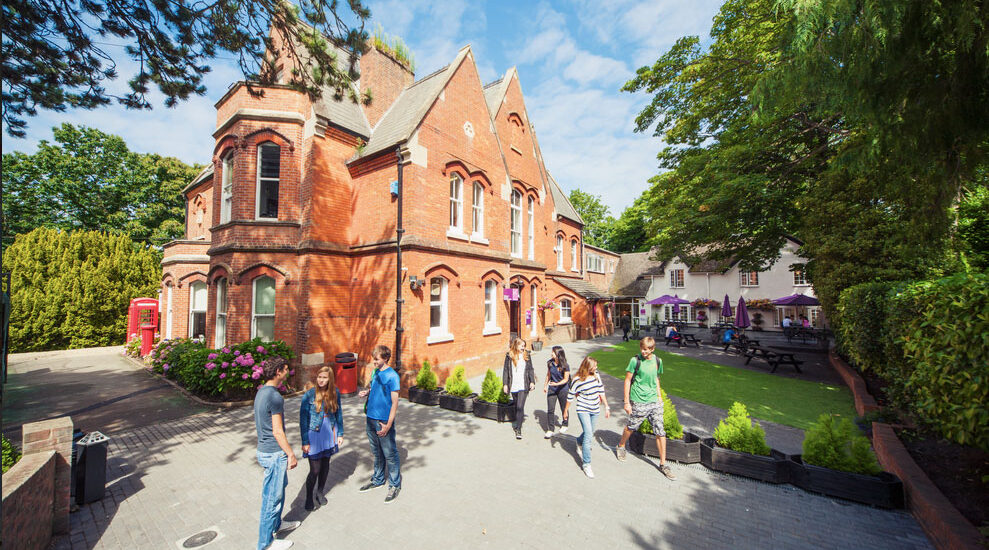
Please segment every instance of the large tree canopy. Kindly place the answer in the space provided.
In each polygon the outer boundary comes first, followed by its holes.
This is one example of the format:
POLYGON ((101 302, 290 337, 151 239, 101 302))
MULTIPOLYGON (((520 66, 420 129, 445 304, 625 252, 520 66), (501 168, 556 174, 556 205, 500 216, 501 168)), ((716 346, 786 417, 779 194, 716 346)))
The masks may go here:
POLYGON ((177 159, 151 154, 141 154, 130 152, 122 138, 92 128, 64 125, 54 128, 54 144, 42 140, 37 152, 31 155, 18 152, 4 154, 2 162, 3 200, 3 243, 6 248, 16 235, 27 233, 38 227, 63 229, 108 231, 128 234, 133 240, 159 246, 182 235, 184 231, 185 202, 181 192, 202 167, 187 165, 177 159))
POLYGON ((586 244, 599 247, 606 247, 611 228, 614 221, 607 206, 601 202, 600 196, 592 195, 579 189, 574 189, 569 195, 569 200, 584 221, 583 236, 586 244))
POLYGON ((351 92, 350 83, 355 76, 354 62, 368 40, 363 26, 370 13, 360 0, 347 0, 348 11, 339 13, 337 0, 299 0, 295 3, 278 0, 195 0, 189 2, 78 0, 5 0, 2 7, 2 58, 0 62, 2 85, 2 117, 6 131, 13 136, 23 136, 27 117, 34 116, 39 108, 60 111, 73 107, 92 109, 116 100, 129 108, 150 109, 147 96, 153 84, 164 94, 167 107, 194 94, 204 95, 203 77, 210 69, 208 63, 222 52, 234 53, 247 80, 265 84, 276 82, 278 68, 271 53, 279 49, 299 70, 286 75, 288 84, 317 97, 328 86, 338 97, 351 92), (117 78, 115 42, 126 46, 126 55, 138 63, 138 70, 129 80, 130 92, 117 97, 104 89, 105 80, 117 78), (336 58, 341 50, 347 52, 349 67, 336 58))

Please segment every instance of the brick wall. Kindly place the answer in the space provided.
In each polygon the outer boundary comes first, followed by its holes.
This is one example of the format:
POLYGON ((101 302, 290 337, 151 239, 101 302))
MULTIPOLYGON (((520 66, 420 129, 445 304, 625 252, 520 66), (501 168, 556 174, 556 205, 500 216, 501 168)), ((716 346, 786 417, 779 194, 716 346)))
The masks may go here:
POLYGON ((384 114, 405 88, 412 84, 414 79, 414 74, 389 55, 372 46, 360 59, 360 70, 361 76, 358 85, 361 93, 368 89, 372 91, 372 102, 364 108, 369 123, 372 128, 378 123, 384 114))

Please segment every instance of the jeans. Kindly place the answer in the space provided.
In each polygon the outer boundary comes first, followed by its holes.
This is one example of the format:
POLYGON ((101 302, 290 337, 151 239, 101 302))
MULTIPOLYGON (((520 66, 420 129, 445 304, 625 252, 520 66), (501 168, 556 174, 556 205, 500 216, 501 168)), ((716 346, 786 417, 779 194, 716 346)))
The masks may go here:
MULTIPOLYGON (((560 389, 557 393, 548 392, 547 397, 547 431, 553 431, 555 427, 555 413, 556 405, 558 402, 562 416, 562 414, 568 395, 567 390, 560 389)), ((567 426, 568 422, 565 418, 562 422, 562 426, 567 426)))
POLYGON ((511 394, 515 404, 515 420, 512 425, 514 429, 521 430, 524 419, 525 402, 529 392, 530 391, 518 391, 511 394))
POLYGON ((582 433, 577 439, 577 443, 582 447, 582 457, 583 465, 589 465, 591 462, 592 441, 596 422, 599 413, 594 413, 578 412, 578 418, 582 427, 582 433))
POLYGON ((281 526, 281 517, 287 483, 288 462, 286 452, 280 451, 268 453, 257 451, 257 461, 264 469, 264 473, 258 545, 258 550, 263 550, 271 544, 274 538, 274 534, 281 526))
POLYGON ((366 432, 374 459, 374 469, 371 482, 377 485, 383 484, 385 480, 385 466, 387 462, 388 476, 389 487, 401 487, 400 457, 397 449, 394 423, 386 435, 382 437, 376 434, 381 429, 379 421, 367 417, 366 422, 366 432))

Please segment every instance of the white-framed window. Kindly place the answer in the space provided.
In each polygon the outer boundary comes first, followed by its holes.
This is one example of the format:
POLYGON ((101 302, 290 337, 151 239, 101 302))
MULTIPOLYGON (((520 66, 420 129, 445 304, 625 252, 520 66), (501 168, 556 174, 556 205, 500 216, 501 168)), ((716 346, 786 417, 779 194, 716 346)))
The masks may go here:
POLYGON ((528 260, 534 260, 535 251, 534 244, 534 234, 535 230, 534 215, 534 205, 535 201, 533 197, 529 196, 527 203, 528 227, 528 260))
POLYGON ((171 339, 173 336, 173 286, 167 286, 167 305, 166 316, 165 339, 171 339))
POLYGON ((605 273, 604 262, 603 257, 593 253, 588 252, 586 255, 586 259, 585 261, 587 270, 600 273, 605 273))
POLYGON ((809 316, 809 320, 812 327, 819 327, 819 319, 821 311, 819 307, 809 307, 807 311, 809 316))
POLYGON ((232 210, 232 192, 233 170, 233 154, 229 154, 222 159, 221 168, 221 189, 220 212, 220 224, 230 222, 232 210))
POLYGON ((747 271, 745 272, 740 272, 740 286, 759 286, 758 277, 758 271, 747 271))
POLYGON ((684 288, 684 269, 670 269, 670 288, 684 288))
POLYGON ((684 305, 680 305, 679 310, 674 313, 674 306, 668 304, 664 306, 664 321, 679 321, 686 322, 690 315, 689 306, 684 305))
POLYGON ((270 277, 263 276, 256 278, 253 282, 252 316, 251 329, 251 338, 260 338, 265 341, 274 341, 275 299, 275 280, 270 277))
POLYGON ((483 238, 484 234, 484 187, 482 183, 478 182, 473 182, 473 189, 472 214, 472 232, 474 236, 483 238))
POLYGON ((497 282, 493 280, 487 280, 484 286, 484 313, 485 317, 484 330, 486 334, 498 330, 496 314, 497 294, 497 282))
POLYGON ((618 263, 614 260, 610 260, 610 271, 611 273, 615 273, 616 269, 616 263, 618 263))
POLYGON ((534 284, 530 286, 530 313, 531 319, 530 336, 535 337, 537 334, 538 321, 537 310, 537 286, 534 284))
POLYGON ((463 180, 459 174, 453 173, 450 178, 450 193, 449 197, 450 201, 449 226, 450 229, 458 232, 463 232, 463 180))
POLYGON ((557 271, 563 271, 564 267, 563 266, 564 263, 563 258, 563 237, 558 234, 556 242, 557 267, 557 271))
POLYGON ((804 286, 808 285, 806 274, 803 270, 795 270, 793 273, 793 284, 797 286, 804 286))
POLYGON ((226 344, 226 331, 227 309, 227 278, 218 278, 216 282, 217 295, 216 302, 215 337, 214 348, 223 348, 226 344))
POLYGON ((204 282, 198 281, 190 284, 189 289, 189 313, 188 336, 192 339, 200 339, 205 337, 207 300, 207 286, 204 282))
POLYGON ((572 304, 571 300, 565 298, 560 301, 560 316, 559 321, 562 323, 568 323, 572 322, 571 314, 572 312, 572 304))
POLYGON ((511 197, 510 228, 510 234, 511 254, 512 256, 521 258, 522 254, 521 232, 522 232, 521 220, 522 216, 521 203, 522 194, 517 190, 513 190, 511 197))
POLYGON ((571 271, 579 271, 578 267, 577 240, 573 240, 571 243, 571 271))
POLYGON ((256 219, 278 219, 279 188, 280 166, 280 147, 272 143, 266 143, 258 146, 257 157, 258 161, 257 180, 257 204, 256 219))
POLYGON ((430 287, 429 297, 430 301, 430 329, 428 342, 440 339, 444 340, 449 339, 448 320, 448 282, 446 278, 442 277, 433 277, 429 279, 430 287))

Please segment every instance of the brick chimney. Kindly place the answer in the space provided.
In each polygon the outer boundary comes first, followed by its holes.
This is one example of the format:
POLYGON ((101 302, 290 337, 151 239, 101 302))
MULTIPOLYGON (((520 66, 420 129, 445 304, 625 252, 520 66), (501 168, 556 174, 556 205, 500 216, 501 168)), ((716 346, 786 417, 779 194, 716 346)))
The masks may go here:
POLYGON ((361 77, 359 83, 359 90, 362 94, 367 89, 371 89, 372 97, 372 103, 364 107, 365 114, 372 129, 376 126, 384 114, 406 87, 410 86, 414 81, 414 74, 407 68, 389 54, 381 51, 372 45, 367 52, 360 57, 360 67, 361 77))

